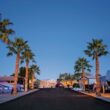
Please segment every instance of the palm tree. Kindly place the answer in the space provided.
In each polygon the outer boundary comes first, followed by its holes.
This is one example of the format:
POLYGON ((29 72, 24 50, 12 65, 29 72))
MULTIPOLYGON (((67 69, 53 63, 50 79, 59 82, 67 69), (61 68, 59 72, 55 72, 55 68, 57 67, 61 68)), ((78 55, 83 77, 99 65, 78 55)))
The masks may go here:
POLYGON ((34 55, 29 47, 29 45, 22 53, 22 61, 20 62, 24 62, 25 59, 26 64, 26 68, 25 81, 25 92, 29 91, 28 90, 28 81, 29 77, 28 79, 29 75, 29 71, 28 70, 30 61, 35 62, 34 57, 36 55, 34 55))
POLYGON ((99 95, 100 95, 100 86, 101 88, 100 84, 99 71, 99 57, 104 56, 108 54, 108 51, 106 49, 107 46, 103 44, 103 40, 95 39, 93 39, 91 43, 90 41, 87 46, 87 50, 84 51, 87 56, 88 54, 88 56, 93 58, 93 61, 95 58, 96 64, 96 94, 99 95))
POLYGON ((35 64, 31 65, 31 67, 29 69, 29 75, 31 76, 32 82, 32 89, 34 89, 34 84, 35 74, 36 72, 39 76, 40 72, 40 70, 38 66, 35 64))
POLYGON ((85 90, 85 79, 86 75, 85 77, 85 71, 91 71, 91 67, 93 67, 89 64, 89 60, 88 62, 86 58, 79 58, 76 62, 74 67, 75 71, 75 73, 77 73, 81 72, 82 74, 82 80, 83 86, 83 90, 85 90))
POLYGON ((22 51, 25 50, 23 49, 27 47, 27 41, 25 41, 21 38, 16 38, 14 42, 13 42, 9 45, 7 46, 9 47, 7 47, 9 51, 7 55, 10 56, 12 56, 14 53, 16 56, 16 63, 15 70, 14 81, 13 94, 16 95, 17 93, 17 86, 18 78, 19 64, 21 56, 20 56, 22 51))
POLYGON ((60 82, 61 81, 70 80, 71 78, 70 74, 65 72, 65 73, 60 74, 59 77, 60 82))
POLYGON ((61 74, 60 74, 58 79, 56 80, 61 81, 67 82, 66 83, 66 85, 69 86, 68 83, 68 82, 72 83, 70 84, 72 87, 73 79, 74 79, 73 75, 72 75, 69 73, 63 73, 61 74))
POLYGON ((75 73, 74 75, 73 73, 73 78, 74 80, 78 80, 82 77, 82 73, 75 73))
POLYGON ((0 21, 0 38, 4 43, 9 44, 10 42, 9 38, 8 37, 9 35, 14 33, 14 31, 12 29, 8 28, 8 27, 14 23, 10 22, 11 21, 7 19, 3 19, 5 20, 0 21))
POLYGON ((25 67, 21 67, 19 68, 18 81, 19 83, 25 85, 25 78, 26 68, 25 67))

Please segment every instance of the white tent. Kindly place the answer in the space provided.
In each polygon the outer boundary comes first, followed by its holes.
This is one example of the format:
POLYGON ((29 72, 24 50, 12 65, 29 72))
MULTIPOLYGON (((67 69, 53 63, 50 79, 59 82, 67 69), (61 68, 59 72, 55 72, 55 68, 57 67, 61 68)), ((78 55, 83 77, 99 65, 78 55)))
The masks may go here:
POLYGON ((110 70, 108 70, 106 74, 106 80, 109 81, 110 81, 110 70))

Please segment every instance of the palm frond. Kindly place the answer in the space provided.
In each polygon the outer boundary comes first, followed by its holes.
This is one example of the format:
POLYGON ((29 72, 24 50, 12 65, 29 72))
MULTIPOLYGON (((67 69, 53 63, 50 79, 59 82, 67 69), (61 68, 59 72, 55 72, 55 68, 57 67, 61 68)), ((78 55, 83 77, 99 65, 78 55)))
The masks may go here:
POLYGON ((82 72, 82 68, 83 69, 87 71, 90 70, 92 66, 88 63, 90 62, 85 59, 87 58, 82 57, 84 58, 79 58, 76 62, 74 68, 76 74, 77 72, 79 72, 77 73, 82 72))
POLYGON ((87 44, 87 50, 84 51, 87 56, 88 54, 88 56, 93 58, 94 60, 96 58, 96 54, 98 54, 99 58, 101 56, 107 55, 108 53, 107 49, 106 51, 107 45, 103 44, 103 40, 101 39, 92 39, 92 41, 88 43, 87 44))

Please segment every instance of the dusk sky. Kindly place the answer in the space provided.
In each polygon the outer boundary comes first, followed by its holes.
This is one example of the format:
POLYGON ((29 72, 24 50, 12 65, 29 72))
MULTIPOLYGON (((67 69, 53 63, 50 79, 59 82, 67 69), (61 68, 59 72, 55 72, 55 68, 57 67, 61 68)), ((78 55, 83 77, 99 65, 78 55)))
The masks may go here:
MULTIPOLYGON (((110 51, 110 0, 0 0, 0 13, 2 13, 2 18, 7 18, 11 20, 14 24, 14 25, 10 27, 15 30, 15 34, 9 37, 12 39, 15 37, 21 37, 29 41, 29 44, 36 55, 37 64, 40 66, 41 74, 38 78, 43 79, 54 79, 58 78, 59 74, 65 72, 74 73, 74 69, 73 69, 75 61, 80 57, 86 57, 90 62, 93 66, 91 73, 91 74, 95 74, 95 61, 91 60, 91 58, 89 58, 84 54, 83 50, 86 49, 87 43, 88 42, 89 42, 94 38, 103 39, 104 43, 104 44, 108 45, 108 51, 110 51)), ((9 75, 14 72, 15 68, 15 56, 11 57, 6 57, 7 49, 6 50, 6 45, 1 42, 0 43, 0 76, 5 75, 9 75)), ((108 55, 105 57, 100 58, 100 72, 103 76, 107 72, 105 71, 110 70, 110 55, 108 55)))

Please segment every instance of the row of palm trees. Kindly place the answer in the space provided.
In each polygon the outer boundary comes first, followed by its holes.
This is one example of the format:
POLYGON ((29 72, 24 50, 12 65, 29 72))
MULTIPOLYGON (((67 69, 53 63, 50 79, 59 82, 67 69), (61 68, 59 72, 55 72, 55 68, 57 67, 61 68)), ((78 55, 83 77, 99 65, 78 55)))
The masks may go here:
MULTIPOLYGON (((108 54, 107 47, 103 42, 103 40, 97 39, 92 39, 92 41, 87 44, 87 49, 85 50, 84 51, 85 54, 90 57, 94 60, 95 60, 96 68, 96 94, 99 95, 100 95, 101 86, 100 82, 100 78, 99 65, 99 57, 104 56, 108 54)), ((91 67, 92 67, 89 62, 86 58, 82 57, 83 58, 79 58, 75 63, 75 66, 74 67, 75 73, 81 72, 82 74, 82 79, 84 90, 85 88, 85 73, 89 71, 89 72, 91 71, 91 67)))
MULTIPOLYGON (((35 55, 32 51, 29 45, 28 46, 28 41, 23 40, 25 39, 19 38, 15 38, 14 41, 10 40, 10 35, 11 35, 15 32, 10 28, 8 27, 13 24, 10 20, 6 19, 4 19, 0 21, 0 40, 4 42, 4 44, 6 44, 8 51, 7 56, 17 55, 16 56, 16 62, 14 76, 14 81, 13 94, 15 95, 17 94, 17 90, 18 76, 19 68, 19 64, 25 62, 26 64, 25 82, 25 92, 29 91, 28 90, 28 80, 29 72, 30 70, 33 75, 32 79, 32 83, 33 81, 35 71, 37 73, 39 73, 39 68, 36 63, 35 59, 35 55), (29 70, 29 66, 30 62, 32 62, 32 65, 29 70)), ((34 87, 34 84, 33 85, 34 87)))

